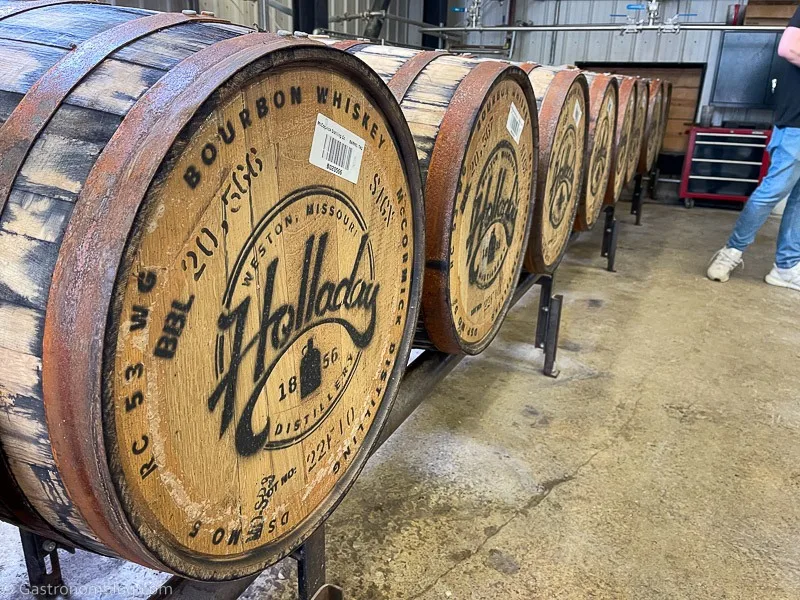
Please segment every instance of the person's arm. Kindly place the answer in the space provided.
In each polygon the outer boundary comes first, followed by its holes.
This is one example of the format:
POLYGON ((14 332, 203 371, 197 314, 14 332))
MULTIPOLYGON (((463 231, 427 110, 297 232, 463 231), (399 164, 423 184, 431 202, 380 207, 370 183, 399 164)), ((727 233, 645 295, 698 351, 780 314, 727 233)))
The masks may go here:
POLYGON ((778 50, 778 55, 785 59, 794 65, 800 67, 800 28, 793 26, 789 26, 782 35, 778 50))

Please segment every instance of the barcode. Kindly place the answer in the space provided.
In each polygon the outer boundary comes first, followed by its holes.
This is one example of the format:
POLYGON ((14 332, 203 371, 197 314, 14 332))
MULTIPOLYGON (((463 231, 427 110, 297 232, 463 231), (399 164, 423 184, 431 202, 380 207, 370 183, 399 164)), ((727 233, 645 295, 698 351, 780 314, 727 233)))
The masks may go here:
POLYGON ((576 100, 573 110, 573 120, 577 123, 579 123, 581 119, 582 115, 582 110, 580 105, 578 101, 576 100))
POLYGON ((365 145, 364 140, 332 120, 318 113, 309 158, 310 163, 328 172, 336 175, 354 184, 358 181, 365 145))
POLYGON ((326 136, 323 148, 323 156, 326 161, 344 170, 350 170, 352 155, 352 149, 346 144, 331 136, 326 136))
POLYGON ((518 144, 521 138, 522 132, 525 122, 515 105, 512 101, 507 121, 507 129, 516 143, 518 144))

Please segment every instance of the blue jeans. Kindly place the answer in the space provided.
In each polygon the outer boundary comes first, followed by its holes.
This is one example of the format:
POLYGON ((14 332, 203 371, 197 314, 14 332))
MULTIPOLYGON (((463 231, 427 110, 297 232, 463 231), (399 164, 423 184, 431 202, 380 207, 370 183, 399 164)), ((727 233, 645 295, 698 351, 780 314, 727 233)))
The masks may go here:
POLYGON ((726 246, 743 251, 754 241, 757 233, 766 221, 774 207, 783 199, 789 197, 782 220, 777 243, 776 264, 779 268, 791 268, 800 263, 800 128, 781 128, 775 127, 768 149, 771 155, 771 164, 765 178, 746 203, 726 246))

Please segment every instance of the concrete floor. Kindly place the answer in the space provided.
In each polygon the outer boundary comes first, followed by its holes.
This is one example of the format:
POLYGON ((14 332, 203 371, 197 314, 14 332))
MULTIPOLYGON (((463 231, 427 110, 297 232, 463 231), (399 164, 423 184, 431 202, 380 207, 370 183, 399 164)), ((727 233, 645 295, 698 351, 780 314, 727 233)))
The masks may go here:
MULTIPOLYGON (((531 344, 538 293, 531 291, 511 313, 496 342, 481 356, 463 362, 370 461, 354 488, 329 521, 329 580, 343 586, 350 600, 517 599, 800 599, 800 295, 761 283, 772 262, 777 221, 770 221, 746 258, 746 269, 726 285, 710 283, 702 276, 710 254, 722 245, 738 213, 723 210, 646 205, 642 228, 623 212, 616 274, 607 273, 599 256, 600 230, 577 241, 560 271, 557 287, 566 300, 559 358, 561 377, 554 381, 539 374, 543 357, 531 344)), ((112 560, 81 554, 62 561, 68 584, 106 586, 102 598, 146 598, 164 576, 112 560)), ((0 564, 0 598, 19 598, 11 589, 26 579, 13 528, 4 525, 0 564)), ((244 598, 295 599, 295 566, 288 561, 261 577, 244 598)), ((84 591, 76 599, 101 597, 84 591)))

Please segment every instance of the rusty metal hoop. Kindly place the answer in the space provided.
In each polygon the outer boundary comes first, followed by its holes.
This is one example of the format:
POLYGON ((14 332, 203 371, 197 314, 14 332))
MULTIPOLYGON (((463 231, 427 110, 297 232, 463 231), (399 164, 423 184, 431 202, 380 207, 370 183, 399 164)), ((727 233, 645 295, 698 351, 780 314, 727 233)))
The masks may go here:
MULTIPOLYGON (((534 214, 530 240, 526 250, 525 267, 528 272, 539 274, 548 274, 554 272, 562 260, 568 245, 565 241, 555 260, 548 262, 544 261, 541 239, 536 237, 536 233, 542 231, 544 219, 546 185, 552 150, 556 142, 557 125, 562 109, 562 103, 547 101, 552 97, 566 97, 572 85, 578 83, 582 88, 586 105, 588 105, 588 87, 585 78, 578 69, 564 69, 556 73, 549 87, 539 110, 539 127, 540 131, 539 154, 539 173, 534 214)), ((568 231, 572 232, 579 204, 576 200, 568 217, 568 231)), ((543 65, 530 62, 519 65, 527 74, 543 65)), ((584 147, 575 151, 585 153, 585 142, 584 147)), ((577 189, 576 194, 579 199, 582 191, 577 189)), ((584 124, 588 129, 588 118, 584 124)), ((584 135, 584 142, 588 136, 584 135)))
POLYGON ((159 13, 152 15, 133 19, 109 29, 91 38, 64 55, 32 86, 0 128, 0 213, 5 206, 17 175, 36 139, 72 90, 104 60, 111 54, 130 43, 160 30, 191 21, 213 22, 218 20, 202 16, 189 16, 178 13, 159 13))
MULTIPOLYGON (((527 247, 537 202, 535 192, 538 180, 538 163, 536 156, 539 147, 538 118, 534 93, 526 73, 517 67, 508 63, 494 61, 481 63, 466 75, 457 88, 442 121, 431 156, 425 190, 426 225, 430 231, 442 232, 442 235, 426 237, 426 265, 423 289, 423 314, 450 314, 451 310, 447 279, 449 272, 451 239, 454 205, 454 200, 457 196, 460 172, 473 131, 465 127, 463 123, 472 123, 479 113, 485 98, 502 77, 509 77, 516 81, 524 91, 533 116, 537 115, 533 129, 534 141, 533 173, 530 198, 534 210, 530 211, 525 227, 523 248, 527 247)), ((452 319, 428 319, 425 324, 429 336, 436 347, 447 352, 477 354, 487 347, 503 323, 499 318, 486 337, 478 344, 467 344, 461 341, 452 319)), ((522 267, 522 259, 516 267, 513 279, 518 280, 522 267)), ((499 313, 504 315, 511 302, 510 294, 499 313)), ((420 59, 420 70, 425 66, 420 59)))
MULTIPOLYGON (((104 382, 108 348, 107 316, 112 305, 117 273, 138 210, 160 164, 177 137, 207 100, 233 76, 250 68, 255 73, 294 61, 311 64, 320 57, 314 51, 324 45, 313 41, 261 33, 251 33, 214 44, 185 59, 147 91, 126 116, 94 166, 81 193, 60 250, 47 303, 47 319, 44 332, 43 386, 47 421, 60 472, 76 506, 89 525, 112 550, 128 560, 202 579, 228 579, 245 576, 285 556, 292 548, 300 545, 327 517, 353 483, 379 433, 375 427, 368 433, 359 455, 362 459, 339 480, 333 492, 301 525, 280 540, 280 548, 269 547, 219 563, 225 568, 217 571, 178 550, 159 543, 146 543, 135 534, 124 504, 131 501, 119 487, 105 447, 110 431, 103 408, 104 382), (88 433, 76 442, 73 424, 81 423, 88 433)), ((413 141, 397 104, 386 94, 373 98, 394 128, 401 155, 414 156, 413 141)), ((412 276, 409 315, 400 352, 410 352, 420 283, 412 276)), ((378 88, 384 83, 355 57, 344 59, 342 70, 366 78, 378 88)), ((423 206, 417 163, 403 164, 415 206, 423 206)), ((423 220, 416 214, 411 221, 418 240, 424 240, 423 220)), ((388 390, 399 385, 401 367, 398 363, 387 384, 388 390)), ((423 263, 420 244, 415 250, 415 270, 423 263)), ((389 410, 391 402, 385 402, 380 410, 389 410)))

